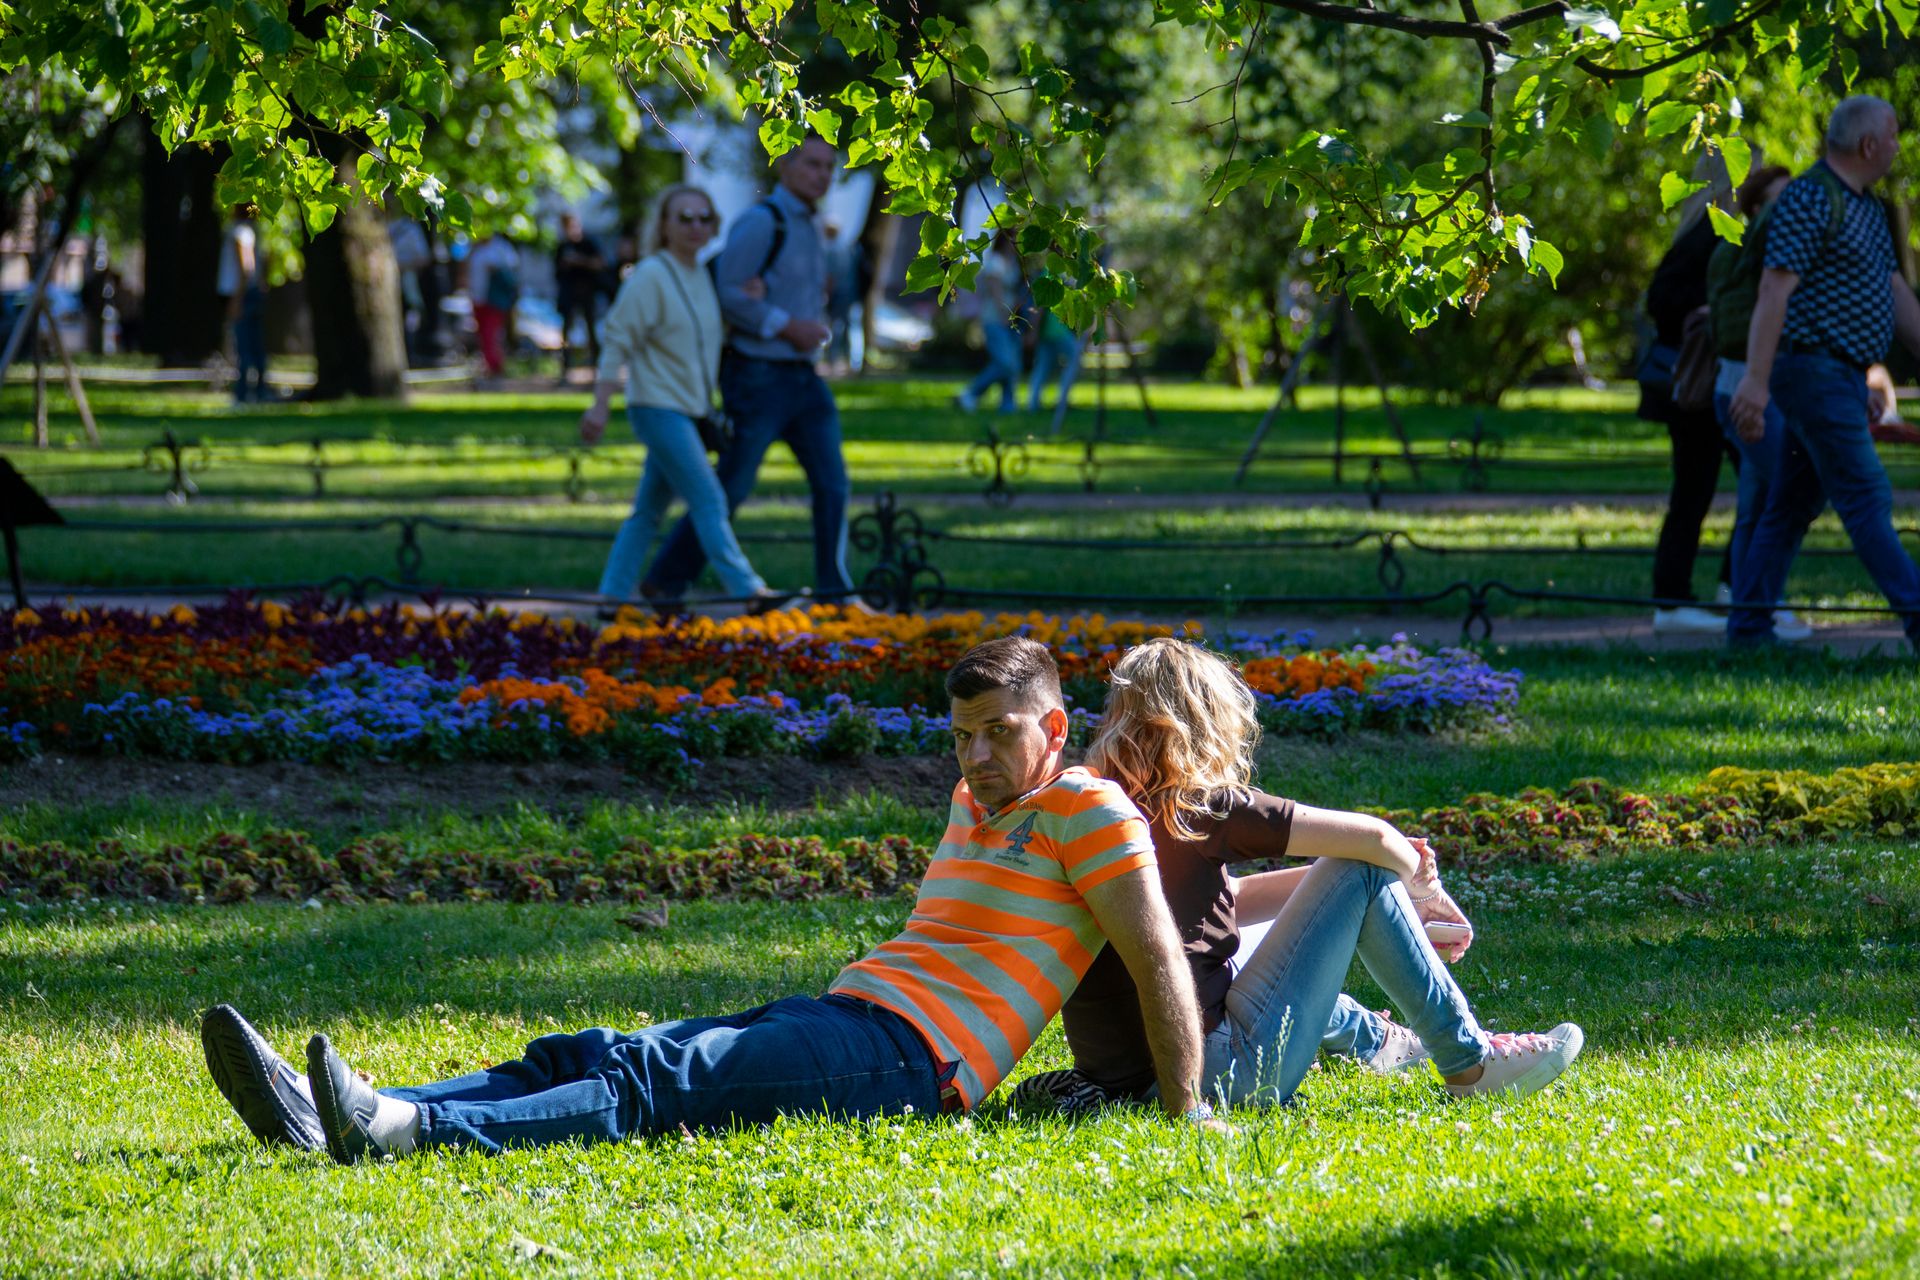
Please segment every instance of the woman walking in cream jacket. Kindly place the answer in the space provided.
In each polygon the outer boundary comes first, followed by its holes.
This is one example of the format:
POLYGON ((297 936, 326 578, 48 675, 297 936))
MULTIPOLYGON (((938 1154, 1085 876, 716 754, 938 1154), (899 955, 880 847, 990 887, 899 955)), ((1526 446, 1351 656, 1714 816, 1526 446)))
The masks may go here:
POLYGON ((581 440, 591 446, 603 437, 614 393, 625 385, 628 415, 636 437, 648 450, 633 510, 618 531, 599 586, 599 594, 612 600, 631 599, 639 588, 647 552, 674 495, 681 497, 726 595, 749 600, 749 608, 765 608, 786 598, 768 587, 750 564, 732 529, 725 495, 710 463, 696 421, 714 412, 713 395, 723 337, 721 310, 710 278, 697 256, 716 233, 719 219, 709 195, 697 187, 679 184, 661 193, 646 231, 649 254, 629 273, 601 327, 602 348, 594 402, 580 417, 581 440))

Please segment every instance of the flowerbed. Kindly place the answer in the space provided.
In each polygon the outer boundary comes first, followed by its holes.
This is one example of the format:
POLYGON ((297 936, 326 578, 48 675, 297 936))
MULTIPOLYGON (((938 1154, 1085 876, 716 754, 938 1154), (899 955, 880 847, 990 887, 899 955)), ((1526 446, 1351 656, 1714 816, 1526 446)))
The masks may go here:
MULTIPOLYGON (((608 758, 686 778, 704 756, 802 753, 834 759, 866 752, 913 754, 946 749, 944 673, 972 644, 1017 631, 1046 642, 1057 656, 1082 737, 1103 697, 1105 673, 1124 648, 1174 629, 1093 617, 961 614, 881 618, 824 608, 721 621, 700 618, 664 626, 630 611, 606 628, 538 614, 391 605, 368 611, 315 597, 290 606, 237 599, 197 612, 182 605, 161 616, 112 611, 17 612, 0 623, 0 759, 55 745, 64 750, 218 761, 608 758)), ((1421 651, 1403 642, 1345 651, 1312 648, 1310 637, 1234 635, 1225 649, 1244 664, 1270 731, 1325 734, 1354 727, 1419 731, 1503 723, 1518 694, 1518 673, 1494 671, 1468 650, 1421 651)))
MULTIPOLYGON (((355 839, 327 852, 302 832, 273 831, 256 836, 216 832, 192 846, 141 847, 114 838, 77 851, 58 841, 30 844, 0 838, 0 893, 25 901, 119 898, 188 901, 288 900, 425 902, 471 900, 596 902, 723 897, 802 899, 828 894, 863 896, 900 890, 922 876, 933 851, 897 834, 828 844, 816 837, 741 836, 701 849, 657 848, 631 837, 600 849, 440 847, 383 836, 355 839)), ((1633 848, 1728 848, 1768 841, 1904 835, 1920 817, 1920 764, 1880 764, 1826 775, 1722 768, 1687 795, 1646 795, 1587 778, 1557 792, 1534 788, 1511 797, 1471 796, 1458 805, 1382 814, 1404 831, 1433 838, 1447 866, 1473 868, 1504 861, 1565 861, 1633 848)))

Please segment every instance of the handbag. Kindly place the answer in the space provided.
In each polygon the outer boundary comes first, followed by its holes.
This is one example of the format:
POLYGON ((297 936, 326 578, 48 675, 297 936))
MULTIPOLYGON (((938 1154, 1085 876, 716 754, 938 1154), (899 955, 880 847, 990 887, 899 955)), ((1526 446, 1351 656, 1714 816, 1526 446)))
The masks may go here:
POLYGON ((1714 348, 1712 323, 1708 307, 1702 305, 1688 316, 1673 373, 1671 394, 1673 402, 1680 409, 1697 412, 1712 409, 1718 361, 1714 348))
POLYGON ((737 433, 731 420, 721 407, 714 404, 714 389, 708 372, 710 368, 704 352, 704 340, 697 311, 673 267, 669 265, 667 269, 669 277, 682 299, 692 326, 705 388, 704 399, 708 406, 707 413, 692 420, 704 449, 711 453, 724 453, 733 446, 737 433))

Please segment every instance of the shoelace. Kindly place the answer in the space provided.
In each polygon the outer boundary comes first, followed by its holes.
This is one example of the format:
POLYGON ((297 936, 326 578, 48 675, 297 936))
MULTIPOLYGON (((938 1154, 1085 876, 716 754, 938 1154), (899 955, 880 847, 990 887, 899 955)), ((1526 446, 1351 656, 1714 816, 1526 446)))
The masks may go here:
POLYGON ((1539 1033, 1496 1033, 1490 1037, 1491 1056, 1504 1058, 1530 1052, 1544 1052, 1553 1048, 1553 1042, 1549 1036, 1539 1033))

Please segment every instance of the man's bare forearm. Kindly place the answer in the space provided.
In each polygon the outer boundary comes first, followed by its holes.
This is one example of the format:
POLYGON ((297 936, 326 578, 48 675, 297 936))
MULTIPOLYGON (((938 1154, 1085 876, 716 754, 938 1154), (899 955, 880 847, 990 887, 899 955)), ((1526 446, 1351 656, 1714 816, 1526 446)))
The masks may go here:
POLYGON ((1154 948, 1152 954, 1142 956, 1138 969, 1131 965, 1140 994, 1142 1014, 1156 1068, 1162 1105, 1171 1117, 1184 1117, 1201 1101, 1197 1091, 1203 1069, 1201 1025, 1190 969, 1178 946, 1171 949, 1154 948))
POLYGON ((1797 276, 1770 270, 1763 274, 1750 320, 1747 344, 1747 375, 1765 385, 1776 357, 1783 329, 1788 299, 1797 283, 1797 276))
POLYGON ((1162 1103, 1170 1115, 1184 1117, 1199 1103, 1198 1086, 1203 1067, 1200 1019, 1190 970, 1154 867, 1144 867, 1106 881, 1086 892, 1086 899, 1104 936, 1122 959, 1138 990, 1143 1021, 1156 1069, 1162 1103))

